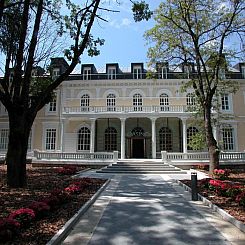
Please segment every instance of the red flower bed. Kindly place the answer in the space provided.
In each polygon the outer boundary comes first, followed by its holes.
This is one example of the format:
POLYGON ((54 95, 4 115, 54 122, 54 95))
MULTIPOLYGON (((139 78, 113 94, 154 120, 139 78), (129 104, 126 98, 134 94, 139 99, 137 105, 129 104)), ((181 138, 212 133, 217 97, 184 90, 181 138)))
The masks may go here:
POLYGON ((229 169, 214 169, 213 174, 214 178, 224 180, 228 178, 231 172, 231 170, 229 169))
MULTIPOLYGON (((198 192, 203 196, 210 200, 214 204, 215 204, 233 216, 237 219, 245 223, 245 208, 244 210, 245 204, 245 173, 235 173, 229 172, 229 176, 227 180, 215 179, 210 178, 198 180, 198 192)), ((191 187, 191 180, 182 180, 180 181, 191 187)))
POLYGON ((76 166, 70 165, 65 165, 65 166, 58 168, 56 169, 58 170, 56 170, 58 174, 65 175, 73 175, 77 173, 78 169, 76 166))
POLYGON ((52 169, 51 172, 45 168, 41 170, 34 170, 32 175, 28 176, 31 187, 23 189, 10 189, 0 180, 0 191, 1 199, 0 214, 0 243, 13 244, 31 244, 33 245, 46 244, 59 229, 64 225, 66 221, 74 215, 81 207, 95 192, 106 180, 94 179, 79 179, 75 180, 68 177, 59 175, 56 170, 52 169), (81 189, 80 187, 83 183, 87 183, 87 189, 81 189), (94 185, 98 188, 95 190, 94 185), (25 207, 20 209, 19 206, 25 207), (90 191, 94 189, 94 193, 90 191))
POLYGON ((20 223, 21 226, 29 226, 31 222, 35 219, 35 213, 32 209, 28 208, 21 208, 19 209, 14 211, 10 213, 9 218, 15 220, 20 223))

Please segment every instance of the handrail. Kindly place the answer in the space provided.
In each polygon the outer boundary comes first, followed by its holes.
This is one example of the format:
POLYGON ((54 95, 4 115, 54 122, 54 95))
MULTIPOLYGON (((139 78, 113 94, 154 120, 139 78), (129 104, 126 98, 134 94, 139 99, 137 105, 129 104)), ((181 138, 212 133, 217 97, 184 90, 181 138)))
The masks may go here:
POLYGON ((54 152, 42 151, 34 150, 34 157, 38 159, 39 160, 47 159, 48 160, 56 159, 63 160, 107 160, 115 162, 118 158, 118 151, 110 152, 98 152, 94 153, 86 152, 54 152))

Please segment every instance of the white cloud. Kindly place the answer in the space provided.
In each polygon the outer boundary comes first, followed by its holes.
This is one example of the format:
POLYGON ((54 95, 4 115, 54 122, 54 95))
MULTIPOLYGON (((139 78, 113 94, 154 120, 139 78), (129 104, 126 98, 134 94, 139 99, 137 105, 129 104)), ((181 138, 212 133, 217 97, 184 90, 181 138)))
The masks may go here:
POLYGON ((131 25, 132 23, 132 21, 131 20, 127 18, 124 18, 120 20, 110 20, 109 18, 108 22, 109 20, 109 25, 115 28, 119 29, 123 27, 127 27, 131 25))
POLYGON ((123 18, 122 21, 121 25, 124 26, 128 26, 133 22, 131 20, 127 18, 123 18))

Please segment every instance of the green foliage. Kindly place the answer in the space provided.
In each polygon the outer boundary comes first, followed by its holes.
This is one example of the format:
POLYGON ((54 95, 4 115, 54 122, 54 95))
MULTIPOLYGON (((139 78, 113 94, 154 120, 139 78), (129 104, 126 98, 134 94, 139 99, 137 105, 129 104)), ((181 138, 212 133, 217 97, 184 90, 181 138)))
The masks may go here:
MULTIPOLYGON (((44 77, 43 76, 41 77, 34 77, 31 79, 30 88, 30 92, 32 100, 32 102, 33 102, 40 97, 43 92, 51 83, 52 85, 53 80, 52 78, 48 76, 44 77)), ((49 96, 48 96, 46 100, 46 104, 50 102, 54 96, 56 94, 53 92, 51 92, 49 96)))
POLYGON ((133 2, 132 10, 133 12, 134 20, 137 22, 144 20, 146 20, 148 21, 151 17, 153 13, 149 8, 149 5, 143 1, 135 1, 137 2, 133 2))

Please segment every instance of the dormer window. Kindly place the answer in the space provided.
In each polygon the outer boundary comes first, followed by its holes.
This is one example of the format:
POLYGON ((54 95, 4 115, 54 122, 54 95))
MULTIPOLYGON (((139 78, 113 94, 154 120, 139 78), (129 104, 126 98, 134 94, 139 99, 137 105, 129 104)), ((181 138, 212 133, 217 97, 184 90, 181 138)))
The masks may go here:
POLYGON ((225 79, 226 78, 225 75, 225 69, 224 68, 220 68, 219 73, 219 78, 221 79, 225 79))
POLYGON ((52 76, 54 79, 58 77, 60 74, 60 69, 58 68, 54 68, 52 72, 52 76))
POLYGON ((108 67, 108 79, 116 79, 116 67, 108 67))
POLYGON ((242 78, 244 78, 245 80, 245 66, 242 66, 241 68, 242 78))
POLYGON ((191 67, 188 65, 184 65, 183 68, 183 72, 188 76, 185 78, 189 79, 190 77, 190 71, 191 67))
POLYGON ((133 78, 136 79, 141 79, 142 77, 142 67, 140 66, 134 66, 133 69, 133 78))
POLYGON ((56 112, 57 108, 57 100, 56 93, 50 102, 49 105, 49 112, 56 112))
POLYGON ((86 80, 91 80, 91 67, 84 67, 83 72, 83 79, 86 80))
POLYGON ((160 67, 158 73, 158 78, 161 79, 167 79, 167 67, 160 67))

